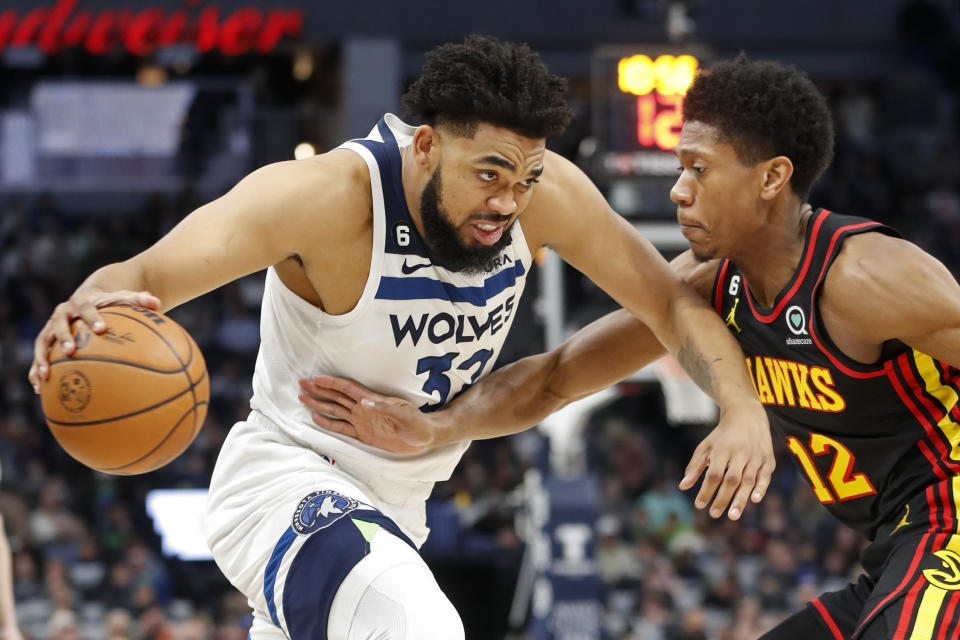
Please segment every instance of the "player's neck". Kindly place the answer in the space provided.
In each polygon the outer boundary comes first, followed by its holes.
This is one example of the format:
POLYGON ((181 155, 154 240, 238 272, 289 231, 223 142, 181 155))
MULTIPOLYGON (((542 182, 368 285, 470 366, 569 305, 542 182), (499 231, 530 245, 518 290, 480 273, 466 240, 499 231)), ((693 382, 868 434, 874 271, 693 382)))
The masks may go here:
POLYGON ((420 236, 424 237, 424 230, 421 215, 421 199, 426 183, 413 155, 412 144, 402 148, 401 181, 405 199, 409 213, 420 236))
POLYGON ((777 296, 791 280, 803 255, 807 227, 812 216, 811 205, 794 200, 770 212, 768 222, 756 238, 744 243, 744 250, 734 261, 744 275, 754 299, 762 305, 770 308, 777 296))

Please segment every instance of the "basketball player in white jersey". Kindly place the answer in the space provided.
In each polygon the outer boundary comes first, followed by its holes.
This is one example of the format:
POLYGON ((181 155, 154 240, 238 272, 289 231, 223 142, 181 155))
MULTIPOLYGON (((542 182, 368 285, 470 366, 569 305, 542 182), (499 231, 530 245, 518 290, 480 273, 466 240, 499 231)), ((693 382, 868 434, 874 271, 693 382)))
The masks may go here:
POLYGON ((224 196, 194 211, 152 247, 129 260, 96 270, 53 314, 36 340, 30 378, 36 390, 49 377, 48 352, 54 341, 73 353, 69 322, 79 317, 95 331, 105 330, 97 309, 115 303, 166 310, 249 273, 267 268, 261 323, 261 347, 256 367, 250 417, 232 428, 213 472, 206 523, 208 540, 219 567, 254 607, 253 640, 269 638, 352 640, 382 638, 454 640, 465 637, 461 621, 416 550, 426 539, 425 502, 435 481, 447 479, 469 442, 456 442, 416 454, 391 454, 317 428, 298 396, 298 379, 318 374, 341 375, 404 398, 429 412, 491 370, 516 310, 534 251, 547 244, 647 324, 720 404, 723 418, 707 444, 717 502, 727 504, 737 488, 762 494, 774 464, 768 424, 747 375, 742 355, 716 314, 681 282, 651 245, 610 208, 586 176, 571 163, 545 149, 545 137, 562 131, 569 120, 562 79, 551 75, 528 47, 473 35, 462 44, 446 44, 428 54, 423 76, 404 95, 405 108, 424 123, 414 128, 387 114, 366 137, 310 159, 273 164, 254 172, 224 196))

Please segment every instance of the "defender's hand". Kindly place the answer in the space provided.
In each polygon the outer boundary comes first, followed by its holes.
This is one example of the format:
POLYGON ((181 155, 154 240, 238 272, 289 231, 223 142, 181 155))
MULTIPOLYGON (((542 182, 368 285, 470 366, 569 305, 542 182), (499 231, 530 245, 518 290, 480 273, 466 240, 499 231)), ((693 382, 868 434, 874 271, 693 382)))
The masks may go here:
POLYGON ((303 393, 299 395, 300 401, 311 410, 313 421, 321 428, 354 438, 374 447, 395 453, 418 453, 436 445, 439 424, 433 414, 425 414, 410 402, 399 398, 382 396, 353 381, 336 377, 323 375, 298 380, 303 393))
POLYGON ((690 489, 705 470, 704 480, 695 500, 696 508, 703 509, 714 496, 710 512, 711 517, 720 518, 729 503, 728 517, 732 520, 739 519, 749 499, 756 503, 762 499, 769 485, 775 462, 768 420, 762 406, 758 403, 723 415, 717 426, 697 447, 679 485, 682 490, 690 489))
POLYGON ((154 310, 160 309, 160 300, 146 291, 121 290, 112 292, 95 292, 75 293, 69 300, 58 305, 35 340, 34 349, 34 358, 29 371, 28 377, 35 393, 39 393, 41 383, 49 378, 49 368, 48 355, 54 343, 58 343, 64 354, 70 356, 75 350, 70 324, 77 319, 82 319, 94 333, 100 334, 106 330, 107 326, 97 310, 104 307, 120 305, 145 307, 154 310))

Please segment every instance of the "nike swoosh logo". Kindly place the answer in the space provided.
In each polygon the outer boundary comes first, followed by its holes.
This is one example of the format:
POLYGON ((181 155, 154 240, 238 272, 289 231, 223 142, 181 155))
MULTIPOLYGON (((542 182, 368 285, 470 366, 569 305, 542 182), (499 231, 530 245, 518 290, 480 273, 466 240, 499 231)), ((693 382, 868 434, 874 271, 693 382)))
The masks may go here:
POLYGON ((408 275, 415 272, 420 269, 432 266, 430 262, 419 264, 408 265, 406 260, 406 258, 401 266, 401 270, 404 274, 408 275))

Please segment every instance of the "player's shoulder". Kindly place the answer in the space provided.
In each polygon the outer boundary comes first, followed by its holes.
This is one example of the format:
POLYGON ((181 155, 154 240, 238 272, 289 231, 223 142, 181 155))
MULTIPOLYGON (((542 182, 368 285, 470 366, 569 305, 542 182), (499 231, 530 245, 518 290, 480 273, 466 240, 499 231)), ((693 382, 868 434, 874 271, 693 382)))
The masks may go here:
POLYGON ((909 241, 872 232, 848 238, 826 276, 820 298, 820 309, 855 326, 859 333, 878 340, 899 339, 914 346, 918 335, 928 335, 948 324, 955 325, 960 309, 960 291, 952 274, 940 261, 909 241))
POLYGON ((867 232, 846 238, 829 270, 826 282, 831 288, 850 289, 866 286, 871 289, 875 287, 889 287, 897 284, 937 262, 932 256, 910 241, 878 232, 867 232))
POLYGON ((608 212, 610 207, 585 172, 573 162, 559 154, 547 150, 543 162, 544 170, 521 217, 525 234, 533 250, 558 240, 558 236, 575 233, 587 217, 599 207, 608 212))
POLYGON ((587 175, 577 164, 560 154, 547 149, 543 161, 544 169, 543 176, 538 187, 546 187, 540 191, 552 196, 560 198, 574 190, 581 184, 593 184, 587 175))
POLYGON ((274 194, 280 196, 294 196, 299 197, 309 195, 322 196, 321 202, 340 197, 352 196, 369 191, 370 179, 366 164, 360 156, 351 151, 339 148, 306 159, 282 161, 266 165, 251 173, 248 179, 256 182, 274 194))
POLYGON ((821 308, 826 308, 836 315, 855 322, 881 324, 878 319, 914 315, 921 312, 927 297, 935 291, 937 284, 951 277, 938 260, 913 243, 903 239, 875 232, 868 232, 847 238, 825 277, 820 298, 821 308))
POLYGON ((244 180, 261 201, 280 216, 291 233, 305 233, 304 227, 321 227, 326 237, 336 240, 337 231, 359 230, 367 225, 372 214, 372 201, 369 172, 365 163, 356 153, 343 149, 334 150, 305 159, 276 162, 257 169, 244 180))
POLYGON ((592 185, 589 177, 574 162, 555 152, 546 150, 543 160, 543 173, 535 187, 529 204, 529 208, 539 208, 552 209, 569 206, 573 204, 572 200, 585 186, 592 185))

